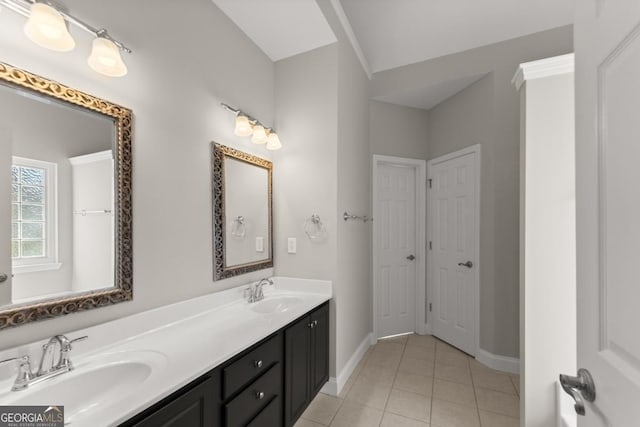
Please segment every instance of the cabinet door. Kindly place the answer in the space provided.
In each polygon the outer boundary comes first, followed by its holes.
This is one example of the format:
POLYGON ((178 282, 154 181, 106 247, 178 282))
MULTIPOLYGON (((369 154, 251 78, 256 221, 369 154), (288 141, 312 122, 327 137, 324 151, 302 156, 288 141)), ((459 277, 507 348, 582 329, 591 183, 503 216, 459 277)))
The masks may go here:
POLYGON ((311 366, 311 400, 315 396, 329 379, 329 306, 325 305, 311 314, 311 322, 313 323, 311 345, 311 366))
POLYGON ((218 400, 215 387, 216 383, 212 378, 208 378, 203 382, 175 398, 163 406, 140 421, 133 424, 136 427, 210 427, 219 425, 219 418, 216 416, 218 412, 218 400))
POLYGON ((310 388, 311 348, 310 342, 311 336, 310 329, 311 318, 308 316, 301 319, 293 325, 286 329, 285 334, 285 426, 291 426, 296 421, 305 409, 310 401, 310 388))

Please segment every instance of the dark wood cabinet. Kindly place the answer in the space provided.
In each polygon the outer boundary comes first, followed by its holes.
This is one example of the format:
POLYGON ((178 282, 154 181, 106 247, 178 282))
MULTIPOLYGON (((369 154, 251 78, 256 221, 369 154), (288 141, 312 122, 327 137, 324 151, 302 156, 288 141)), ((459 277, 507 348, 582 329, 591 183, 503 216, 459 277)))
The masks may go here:
POLYGON ((327 381, 329 377, 329 305, 325 304, 299 320, 285 330, 285 425, 288 427, 294 424, 327 381))
POLYGON ((124 423, 120 427, 265 427, 292 426, 329 378, 329 303, 327 302, 243 352, 124 423))
POLYGON ((311 320, 314 324, 311 335, 311 391, 311 401, 329 379, 329 307, 328 304, 312 313, 311 320))
POLYGON ((122 425, 129 427, 207 427, 218 426, 219 413, 220 386, 219 382, 213 375, 205 375, 147 410, 122 425))

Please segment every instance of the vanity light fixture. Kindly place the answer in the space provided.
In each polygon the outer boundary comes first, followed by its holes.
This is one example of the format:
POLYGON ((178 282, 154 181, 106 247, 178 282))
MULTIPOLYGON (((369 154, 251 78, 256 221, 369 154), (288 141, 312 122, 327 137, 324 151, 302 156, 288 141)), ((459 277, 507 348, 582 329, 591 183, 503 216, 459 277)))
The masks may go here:
POLYGON ((98 29, 71 15, 58 9, 54 5, 37 0, 0 0, 0 5, 28 18, 23 30, 28 38, 38 45, 54 51, 65 52, 73 50, 76 44, 66 25, 71 24, 95 36, 92 45, 91 53, 88 59, 89 66, 95 71, 108 77, 120 77, 127 74, 127 68, 120 55, 120 50, 131 54, 131 50, 122 43, 112 38, 105 29, 98 29))
POLYGON ((75 42, 68 30, 64 18, 56 9, 49 5, 44 3, 33 3, 30 8, 30 14, 24 27, 24 31, 28 38, 40 46, 54 51, 65 52, 73 50, 75 46, 75 42))
POLYGON ((221 106, 228 111, 236 114, 234 134, 238 136, 251 136, 251 141, 255 144, 266 144, 266 150, 278 150, 283 147, 278 136, 274 129, 265 126, 257 119, 247 114, 239 109, 234 108, 222 102, 221 106))
POLYGON ((105 30, 98 30, 97 36, 93 41, 91 54, 88 59, 88 64, 94 71, 110 77, 120 77, 126 75, 128 70, 120 55, 120 50, 105 30))

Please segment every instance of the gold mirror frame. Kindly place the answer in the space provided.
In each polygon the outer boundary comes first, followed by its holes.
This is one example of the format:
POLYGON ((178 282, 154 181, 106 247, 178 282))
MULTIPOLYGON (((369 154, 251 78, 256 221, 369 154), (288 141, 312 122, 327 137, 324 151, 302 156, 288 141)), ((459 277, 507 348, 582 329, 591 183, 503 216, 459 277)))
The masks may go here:
POLYGON ((213 142, 212 147, 212 171, 213 213, 214 230, 213 245, 214 281, 220 280, 255 271, 273 267, 273 213, 272 190, 272 173, 273 167, 272 162, 232 148, 213 142), (225 263, 225 216, 225 195, 224 162, 226 156, 267 170, 268 176, 268 207, 269 259, 227 267, 225 263))
POLYGON ((70 297, 47 299, 33 303, 12 306, 8 309, 0 311, 0 330, 25 324, 31 322, 43 320, 132 300, 133 296, 132 214, 132 111, 126 108, 4 63, 0 61, 0 84, 26 89, 72 105, 94 111, 114 119, 116 128, 115 169, 116 178, 115 211, 115 287, 107 290, 90 291, 75 294, 70 297))

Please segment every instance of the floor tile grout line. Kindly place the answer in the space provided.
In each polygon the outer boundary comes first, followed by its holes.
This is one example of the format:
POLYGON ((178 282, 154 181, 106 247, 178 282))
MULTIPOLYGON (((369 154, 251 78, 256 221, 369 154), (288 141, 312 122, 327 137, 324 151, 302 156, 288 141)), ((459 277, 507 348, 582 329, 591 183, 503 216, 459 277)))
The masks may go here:
POLYGON ((437 342, 434 342, 434 347, 432 367, 433 373, 432 378, 430 398, 429 421, 429 426, 433 425, 432 424, 433 410, 433 404, 436 378, 435 377, 436 373, 435 371, 436 367, 437 351, 437 342))
POLYGON ((400 360, 397 365, 395 369, 394 376, 392 380, 390 390, 388 395, 382 412, 382 416, 378 425, 381 426, 382 422, 384 418, 384 414, 387 412, 386 410, 390 397, 390 396, 393 391, 393 386, 397 377, 399 371, 399 367, 405 353, 408 340, 407 338, 404 343, 402 351, 402 353, 400 356, 400 360))
POLYGON ((478 425, 482 426, 482 421, 480 415, 480 411, 478 399, 476 391, 476 388, 474 379, 473 374, 471 371, 471 363, 469 360, 468 362, 473 391, 476 404, 476 411, 478 419, 478 425))

